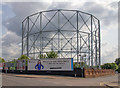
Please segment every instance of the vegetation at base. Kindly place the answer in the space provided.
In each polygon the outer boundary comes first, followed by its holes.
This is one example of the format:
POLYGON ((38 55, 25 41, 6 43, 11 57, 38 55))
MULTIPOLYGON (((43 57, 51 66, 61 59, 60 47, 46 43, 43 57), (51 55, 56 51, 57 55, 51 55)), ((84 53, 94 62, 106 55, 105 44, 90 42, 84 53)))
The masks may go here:
POLYGON ((49 52, 46 52, 47 58, 57 58, 58 57, 58 53, 57 53, 53 51, 49 52))
POLYGON ((27 62, 29 58, 27 58, 29 57, 25 55, 21 55, 18 59, 19 60, 26 60, 26 65, 27 67, 27 62))
POLYGON ((0 56, 0 63, 4 63, 5 62, 4 58, 1 58, 0 56))
POLYGON ((118 66, 118 69, 115 71, 118 71, 120 74, 120 58, 117 58, 115 61, 115 62, 118 66))
POLYGON ((120 58, 117 58, 115 61, 115 62, 118 66, 120 63, 120 58))
POLYGON ((57 58, 58 57, 58 53, 57 53, 53 51, 49 51, 51 52, 46 52, 46 54, 41 54, 37 57, 42 58, 57 58))
POLYGON ((41 54, 37 57, 40 58, 46 58, 46 54, 41 54))
POLYGON ((119 72, 120 74, 120 58, 117 58, 114 63, 106 63, 102 65, 101 66, 102 69, 113 69, 119 72))
POLYGON ((24 59, 28 60, 29 59, 28 56, 24 55, 22 55, 17 59, 20 60, 24 60, 24 59))
MULTIPOLYGON (((102 65, 101 66, 102 69, 112 69, 118 71, 120 74, 120 58, 117 58, 114 63, 106 63, 102 65)), ((57 58, 58 57, 58 53, 57 53, 53 51, 49 51, 51 52, 46 52, 46 54, 41 54, 37 57, 42 58, 57 58)), ((80 67, 88 68, 89 66, 84 63, 86 62, 82 62, 78 64, 76 63, 78 62, 74 62, 73 64, 74 68, 82 68, 80 67)), ((29 59, 28 56, 24 55, 22 55, 17 59, 20 60, 26 60, 26 67, 27 65, 27 60, 29 59)), ((12 64, 15 66, 11 67, 11 69, 15 69, 16 61, 18 60, 13 59, 15 60, 11 61, 11 65, 12 64)), ((1 63, 5 62, 4 58, 1 58, 0 56, 0 62, 3 62, 1 63)), ((36 59, 32 57, 31 57, 31 59, 36 59)), ((93 68, 97 68, 95 67, 93 67, 93 68)), ((98 65, 97 67, 98 68, 98 65)))
POLYGON ((10 70, 15 70, 16 64, 16 60, 14 59, 10 62, 12 65, 10 68, 10 70))
POLYGON ((117 70, 118 68, 117 64, 115 63, 106 63, 100 66, 102 67, 100 68, 105 69, 112 69, 117 70))
POLYGON ((120 73, 120 65, 119 63, 117 71, 120 73))
POLYGON ((80 67, 88 68, 88 65, 85 64, 85 62, 80 62, 82 63, 77 64, 77 62, 74 62, 73 65, 74 68, 82 68, 80 67))

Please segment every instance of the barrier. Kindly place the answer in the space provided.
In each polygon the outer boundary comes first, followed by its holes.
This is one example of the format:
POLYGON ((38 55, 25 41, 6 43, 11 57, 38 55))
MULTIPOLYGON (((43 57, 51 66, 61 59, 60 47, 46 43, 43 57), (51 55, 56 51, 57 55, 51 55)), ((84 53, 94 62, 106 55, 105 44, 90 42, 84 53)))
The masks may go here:
MULTIPOLYGON (((58 75, 67 76, 78 77, 82 77, 82 72, 81 68, 74 68, 74 70, 72 71, 44 71, 46 70, 38 71, 33 70, 35 71, 31 71, 27 70, 27 65, 25 70, 17 70, 17 68, 14 70, 9 70, 8 68, 7 73, 23 74, 30 74, 43 75, 58 75)), ((6 73, 4 69, 3 68, 2 72, 6 73)))
POLYGON ((98 77, 108 75, 114 75, 115 74, 115 70, 109 69, 84 69, 84 76, 85 78, 94 77, 98 77))

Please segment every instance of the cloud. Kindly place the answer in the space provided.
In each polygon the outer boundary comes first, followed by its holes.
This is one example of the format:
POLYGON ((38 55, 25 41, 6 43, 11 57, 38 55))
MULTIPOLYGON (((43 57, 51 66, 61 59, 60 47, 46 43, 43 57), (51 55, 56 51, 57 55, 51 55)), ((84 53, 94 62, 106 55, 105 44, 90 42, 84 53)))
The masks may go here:
POLYGON ((21 41, 21 37, 17 35, 15 35, 17 34, 9 31, 4 35, 3 36, 1 40, 2 42, 2 55, 5 59, 6 60, 17 58, 21 55, 21 44, 20 46, 21 41))
POLYGON ((2 12, 0 9, 0 14, 1 16, 2 12))
POLYGON ((35 13, 44 9, 45 11, 47 8, 49 3, 41 2, 42 3, 37 3, 31 2, 33 3, 27 2, 22 2, 24 3, 20 2, 13 2, 9 3, 5 3, 8 4, 10 6, 11 6, 12 11, 14 12, 15 16, 7 20, 3 21, 3 25, 6 27, 7 27, 8 30, 14 32, 18 35, 21 36, 22 24, 23 19, 29 15, 35 13))
POLYGON ((22 26, 21 24, 24 18, 29 15, 42 10, 46 10, 49 5, 47 4, 50 4, 46 2, 36 3, 32 2, 32 3, 27 2, 29 3, 23 2, 25 3, 17 2, 10 2, 12 3, 8 2, 10 3, 6 3, 4 4, 9 6, 9 8, 11 8, 15 16, 12 17, 3 21, 2 24, 3 22, 3 26, 5 26, 8 31, 5 35, 4 34, 1 40, 2 40, 2 56, 6 59, 17 58, 21 55, 21 47, 20 43, 21 43, 22 30, 22 26))
POLYGON ((104 41, 102 44, 102 50, 101 48, 102 52, 102 58, 101 56, 102 60, 102 64, 112 62, 116 61, 115 60, 118 56, 118 47, 115 45, 111 45, 111 43, 107 41, 104 41))
POLYGON ((3 34, 2 40, 2 44, 9 47, 10 45, 16 43, 14 44, 19 44, 21 41, 21 37, 16 35, 16 33, 8 31, 4 36, 3 34))
MULTIPOLYGON (((8 29, 9 30, 13 32, 16 32, 17 34, 17 35, 21 36, 21 23, 24 18, 29 15, 43 10, 58 9, 78 9, 92 14, 99 18, 102 22, 101 22, 102 24, 100 25, 109 26, 111 24, 112 24, 116 21, 117 15, 117 11, 115 11, 111 9, 109 9, 107 5, 105 6, 101 4, 99 4, 95 2, 86 2, 82 5, 78 7, 79 6, 75 7, 76 6, 72 5, 72 2, 62 2, 56 3, 58 2, 48 3, 45 2, 35 3, 26 2, 28 3, 23 2, 25 3, 20 2, 18 3, 19 2, 15 3, 14 2, 9 4, 12 6, 12 9, 14 13, 16 16, 3 22, 4 26, 6 26, 8 29), (8 23, 10 24, 7 24, 8 23)), ((64 14, 68 17, 71 16, 71 12, 70 14, 64 14)), ((72 19, 71 22, 75 23, 72 19)), ((49 13, 47 16, 48 18, 49 13)), ((60 18, 63 19, 65 18, 60 18)), ((55 21, 54 23, 56 23, 55 21)))
MULTIPOLYGON (((115 21, 116 23, 117 15, 117 9, 116 11, 117 7, 113 6, 115 7, 113 8, 112 9, 113 5, 110 5, 114 3, 108 4, 102 4, 94 2, 87 2, 85 3, 84 3, 83 7, 82 5, 83 10, 92 14, 102 21, 101 23, 103 24, 101 25, 108 26, 114 23, 115 21)), ((114 4, 116 3, 115 1, 114 4)))

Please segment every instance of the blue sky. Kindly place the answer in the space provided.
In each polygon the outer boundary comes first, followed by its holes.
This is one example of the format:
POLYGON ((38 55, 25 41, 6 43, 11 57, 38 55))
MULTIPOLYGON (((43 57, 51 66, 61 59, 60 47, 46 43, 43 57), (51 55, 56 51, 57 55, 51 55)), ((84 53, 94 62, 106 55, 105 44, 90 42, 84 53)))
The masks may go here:
POLYGON ((21 52, 21 48, 20 43, 22 41, 17 41, 21 39, 21 37, 19 31, 20 30, 15 30, 16 27, 16 29, 21 27, 21 24, 20 24, 24 18, 28 15, 32 14, 32 13, 44 10, 55 8, 76 9, 91 13, 97 17, 101 22, 101 27, 102 49, 102 63, 113 62, 117 58, 118 54, 117 55, 118 49, 117 51, 118 41, 118 23, 117 19, 118 19, 117 13, 118 13, 117 1, 111 0, 108 2, 103 1, 103 0, 100 3, 99 0, 95 0, 94 2, 88 2, 88 0, 80 2, 73 2, 73 1, 69 3, 70 2, 45 2, 30 3, 30 2, 26 4, 27 3, 22 3, 20 2, 16 4, 14 2, 4 3, 3 2, 1 11, 2 19, 2 35, 0 35, 1 37, 0 36, 3 45, 2 56, 3 57, 7 60, 11 59, 12 58, 17 58, 20 56, 21 52), (15 27, 7 26, 7 24, 15 24, 15 27), (19 20, 18 24, 17 21, 17 20, 19 20), (9 52, 7 51, 5 50, 9 50, 9 52), (65 3, 67 4, 65 5, 64 3, 65 3), (29 12, 26 12, 27 11, 29 12))

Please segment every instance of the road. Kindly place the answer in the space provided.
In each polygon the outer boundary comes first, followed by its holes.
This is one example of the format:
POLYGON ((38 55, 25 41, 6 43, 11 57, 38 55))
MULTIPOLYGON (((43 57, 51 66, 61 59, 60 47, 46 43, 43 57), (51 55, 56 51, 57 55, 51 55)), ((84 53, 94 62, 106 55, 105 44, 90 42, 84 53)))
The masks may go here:
POLYGON ((5 74, 3 72, 2 77, 2 86, 100 86, 103 84, 101 83, 107 82, 105 83, 110 82, 114 82, 114 83, 118 81, 118 75, 106 76, 94 78, 83 78, 71 77, 61 76, 45 75, 32 75, 16 74, 7 74, 9 73, 5 74))

